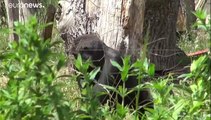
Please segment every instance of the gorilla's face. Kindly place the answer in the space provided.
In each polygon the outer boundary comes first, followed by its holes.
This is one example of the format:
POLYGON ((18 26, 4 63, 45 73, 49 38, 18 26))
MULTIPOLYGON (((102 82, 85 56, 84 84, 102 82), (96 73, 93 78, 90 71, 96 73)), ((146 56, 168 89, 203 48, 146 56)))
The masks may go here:
POLYGON ((95 66, 99 66, 99 64, 102 68, 101 64, 102 66, 104 62, 104 55, 103 44, 97 43, 96 44, 96 40, 94 43, 94 41, 90 43, 89 41, 81 41, 77 47, 76 49, 76 53, 77 53, 81 54, 82 58, 82 59, 86 60, 90 59, 93 63, 95 66))
POLYGON ((95 66, 99 66, 102 67, 104 63, 104 50, 105 44, 101 41, 100 41, 98 37, 91 35, 93 36, 89 35, 84 35, 84 36, 77 38, 76 41, 77 42, 75 46, 73 55, 74 55, 76 58, 78 54, 81 54, 83 60, 87 60, 90 59, 93 63, 95 66))

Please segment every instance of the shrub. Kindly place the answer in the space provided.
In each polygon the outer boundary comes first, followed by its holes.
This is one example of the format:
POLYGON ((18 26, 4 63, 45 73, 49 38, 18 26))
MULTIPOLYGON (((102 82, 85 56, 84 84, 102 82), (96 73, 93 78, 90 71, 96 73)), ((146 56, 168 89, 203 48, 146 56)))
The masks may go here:
POLYGON ((14 41, 10 43, 7 51, 1 52, 0 57, 0 64, 1 70, 9 79, 7 84, 4 88, 0 88, 0 119, 17 120, 48 120, 57 119, 62 120, 71 118, 70 103, 64 99, 63 94, 60 90, 60 86, 54 82, 58 77, 58 72, 65 64, 65 58, 64 54, 60 53, 53 52, 51 49, 60 42, 55 42, 51 43, 51 41, 41 39, 38 33, 39 29, 37 25, 38 24, 36 19, 32 18, 29 22, 24 25, 20 23, 16 22, 15 25, 15 30, 19 37, 19 41, 14 41), (54 59, 54 62, 51 60, 54 59))

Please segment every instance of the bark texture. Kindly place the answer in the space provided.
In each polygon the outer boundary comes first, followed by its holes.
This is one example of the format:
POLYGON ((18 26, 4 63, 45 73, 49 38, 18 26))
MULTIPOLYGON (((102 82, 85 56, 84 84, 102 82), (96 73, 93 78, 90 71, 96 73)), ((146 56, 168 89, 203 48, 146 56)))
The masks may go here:
POLYGON ((42 35, 44 40, 51 39, 53 30, 53 24, 55 15, 56 9, 53 5, 49 5, 47 11, 46 15, 46 19, 45 23, 47 24, 52 23, 46 27, 45 28, 43 31, 42 35))
POLYGON ((19 20, 19 16, 18 14, 19 8, 17 7, 12 7, 8 5, 15 4, 13 5, 18 4, 18 0, 4 0, 5 6, 7 12, 7 16, 8 24, 9 29, 11 29, 11 33, 12 32, 9 37, 9 40, 18 40, 18 36, 17 35, 13 33, 14 23, 13 25, 14 21, 18 21, 19 20))
POLYGON ((19 21, 24 22, 25 23, 29 18, 30 17, 33 15, 35 15, 35 14, 38 10, 40 8, 36 7, 38 8, 28 5, 30 4, 34 4, 33 5, 37 4, 38 6, 38 0, 15 0, 20 2, 18 3, 24 5, 24 4, 28 4, 26 7, 23 7, 19 8, 19 21))
POLYGON ((6 12, 5 5, 4 1, 0 1, 0 27, 7 25, 6 18, 6 12))
POLYGON ((177 31, 180 32, 186 32, 184 31, 190 32, 191 29, 193 24, 195 23, 196 19, 196 18, 192 12, 196 11, 195 10, 195 3, 194 1, 196 0, 180 0, 179 9, 177 23, 177 31))
POLYGON ((70 59, 68 64, 69 72, 73 72, 74 70, 72 69, 73 67, 72 61, 73 59, 72 53, 74 48, 74 42, 75 38, 79 37, 80 35, 87 34, 95 33, 94 30, 95 22, 97 19, 97 17, 90 17, 85 11, 86 0, 60 0, 58 4, 58 9, 57 9, 55 18, 56 18, 57 27, 60 32, 61 36, 65 43, 65 51, 70 59))
POLYGON ((91 22, 91 18, 88 18, 87 14, 85 12, 85 8, 84 3, 85 5, 85 0, 63 0, 59 1, 59 8, 57 9, 56 16, 57 27, 59 30, 61 34, 62 39, 65 41, 65 45, 66 53, 70 55, 69 53, 71 53, 73 46, 74 39, 79 36, 84 34, 93 33, 93 29, 92 28, 91 29, 92 25, 88 23, 91 22))
POLYGON ((163 70, 175 68, 185 56, 184 52, 177 48, 176 43, 176 24, 179 7, 179 1, 177 0, 123 0, 111 0, 113 1, 105 0, 60 0, 59 4, 59 8, 56 15, 57 21, 57 25, 65 42, 66 48, 66 52, 70 55, 74 45, 74 39, 80 35, 93 33, 98 35, 101 39, 101 40, 105 42, 107 46, 111 47, 119 51, 123 54, 128 54, 132 56, 133 60, 140 56, 140 51, 147 43, 148 47, 148 57, 150 58, 151 62, 155 63, 157 70, 163 70), (145 42, 144 36, 148 38, 148 43, 145 42))
POLYGON ((57 26, 61 33, 62 38, 65 40, 66 50, 67 53, 71 51, 74 38, 83 34, 87 34, 92 33, 99 35, 100 39, 105 42, 107 46, 111 47, 119 51, 123 54, 130 54, 135 58, 139 55, 137 51, 139 48, 139 43, 142 38, 143 26, 144 5, 144 1, 136 0, 113 0, 115 1, 101 0, 62 0, 58 3, 60 7, 57 12, 57 26))
POLYGON ((144 10, 144 1, 136 0, 116 0, 112 1, 104 0, 95 0, 96 5, 93 5, 93 3, 89 1, 87 7, 88 13, 92 15, 93 14, 97 14, 99 18, 97 22, 96 31, 104 42, 108 45, 108 46, 120 51, 123 54, 128 54, 132 55, 132 58, 135 59, 139 56, 140 44, 139 44, 141 39, 142 39, 143 26, 144 10))
POLYGON ((182 68, 183 66, 184 65, 180 64, 182 61, 186 60, 186 56, 185 53, 176 46, 176 24, 179 7, 179 1, 177 0, 147 0, 146 2, 144 24, 144 35, 148 38, 147 42, 148 46, 148 51, 147 51, 151 62, 155 64, 156 66, 156 70, 168 70, 182 68))
POLYGON ((9 40, 18 40, 18 36, 17 35, 13 33, 14 26, 14 22, 17 21, 26 22, 28 18, 36 13, 37 9, 32 7, 31 8, 28 6, 26 5, 25 7, 25 4, 34 3, 38 3, 38 1, 36 0, 4 0, 7 13, 7 15, 8 25, 11 30, 11 33, 9 37, 9 40))

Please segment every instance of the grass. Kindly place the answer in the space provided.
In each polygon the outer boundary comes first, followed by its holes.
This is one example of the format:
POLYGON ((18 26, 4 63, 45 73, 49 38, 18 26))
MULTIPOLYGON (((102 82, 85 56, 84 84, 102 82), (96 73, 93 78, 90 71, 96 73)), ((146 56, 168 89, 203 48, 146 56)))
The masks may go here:
POLYGON ((207 35, 204 31, 198 30, 194 30, 196 31, 192 31, 192 33, 190 35, 186 34, 182 35, 178 43, 178 45, 187 55, 187 53, 191 53, 202 50, 209 48, 209 40, 208 33, 207 35))
MULTIPOLYGON (((0 43, 1 41, 0 46, 0 52, 5 50, 7 47, 6 47, 8 43, 8 36, 3 30, 2 32, 0 28, 0 43)), ((5 86, 8 80, 4 75, 0 74, 0 87, 1 87, 5 86)))
POLYGON ((0 30, 0 43, 1 41, 0 47, 0 51, 1 51, 5 50, 8 43, 8 35, 4 32, 0 30))

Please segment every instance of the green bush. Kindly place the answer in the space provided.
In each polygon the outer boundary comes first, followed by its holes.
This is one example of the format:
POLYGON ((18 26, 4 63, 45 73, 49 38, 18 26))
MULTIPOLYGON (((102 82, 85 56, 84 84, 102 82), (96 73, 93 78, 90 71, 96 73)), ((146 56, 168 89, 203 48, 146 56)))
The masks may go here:
POLYGON ((69 119, 71 115, 70 109, 70 105, 68 101, 64 99, 63 94, 60 89, 59 85, 54 82, 57 78, 58 72, 65 63, 65 58, 64 54, 60 53, 56 53, 51 50, 58 42, 51 43, 49 40, 45 40, 41 39, 38 33, 40 29, 37 26, 37 21, 34 17, 29 22, 24 25, 20 23, 15 22, 15 30, 19 37, 19 41, 14 41, 10 43, 7 51, 1 52, 0 57, 0 61, 1 73, 8 77, 8 82, 5 87, 0 89, 0 119, 5 120, 44 120, 61 119, 59 120, 69 119), (54 59, 54 62, 51 60, 54 59))
POLYGON ((79 55, 75 62, 74 62, 76 67, 79 72, 77 78, 78 79, 83 80, 82 87, 83 88, 81 91, 83 98, 80 100, 82 100, 81 104, 83 108, 82 110, 86 115, 87 118, 96 119, 108 119, 121 120, 125 118, 130 114, 130 119, 134 118, 138 119, 140 117, 139 114, 139 109, 145 106, 138 106, 139 97, 138 95, 140 94, 137 94, 136 99, 136 108, 132 109, 129 109, 127 105, 126 107, 124 103, 124 98, 130 93, 134 91, 138 91, 139 92, 140 90, 148 88, 148 84, 141 84, 143 79, 149 79, 149 78, 154 76, 155 69, 153 64, 149 64, 148 60, 146 59, 142 60, 138 59, 135 63, 131 64, 130 61, 130 57, 125 57, 123 60, 123 66, 121 66, 115 61, 111 61, 112 65, 120 70, 121 79, 123 83, 122 86, 118 86, 118 87, 114 86, 100 85, 105 89, 116 93, 120 96, 122 97, 123 102, 121 103, 114 103, 116 104, 115 109, 111 108, 110 112, 109 109, 107 105, 105 106, 101 106, 95 97, 99 94, 95 95, 94 93, 92 83, 93 82, 95 77, 100 70, 99 68, 94 69, 93 71, 89 73, 87 72, 89 67, 92 63, 88 59, 87 61, 83 61, 80 55, 79 55), (134 89, 129 89, 125 88, 125 83, 128 79, 129 76, 136 76, 140 84, 133 88, 134 89))
MULTIPOLYGON (((129 75, 135 75, 140 81, 147 78, 152 80, 148 82, 137 85, 133 90, 127 90, 124 85, 117 88, 110 86, 103 86, 109 90, 113 91, 120 95, 124 99, 125 95, 134 90, 146 88, 150 88, 154 101, 154 109, 145 108, 147 109, 147 113, 140 118, 143 120, 178 120, 182 119, 187 120, 210 120, 210 92, 211 68, 209 67, 211 64, 211 59, 207 55, 201 57, 193 62, 190 67, 191 73, 181 75, 179 78, 175 78, 171 75, 166 76, 157 78, 152 78, 154 74, 154 66, 148 63, 147 60, 138 60, 133 64, 128 63, 129 59, 128 57, 123 59, 123 66, 119 66, 115 61, 112 61, 112 64, 118 68, 121 72, 123 83, 129 75), (180 79, 180 84, 174 84, 174 79, 180 79), (132 68, 135 71, 131 71, 132 68)), ((97 101, 93 101, 95 97, 93 94, 92 86, 89 86, 96 74, 99 70, 99 67, 89 73, 86 72, 88 67, 91 63, 88 61, 83 62, 80 56, 79 56, 75 63, 76 66, 80 72, 78 75, 80 76, 80 79, 84 79, 84 86, 87 86, 82 91, 83 96, 82 100, 85 100, 81 104, 83 107, 82 111, 85 113, 87 118, 98 119, 113 119, 117 120, 128 119, 138 119, 137 113, 137 109, 130 109, 122 104, 121 103, 116 106, 116 109, 111 109, 109 112, 108 106, 101 106, 97 101), (95 110, 95 112, 92 111, 95 110)), ((138 108, 139 106, 135 106, 138 108)))

